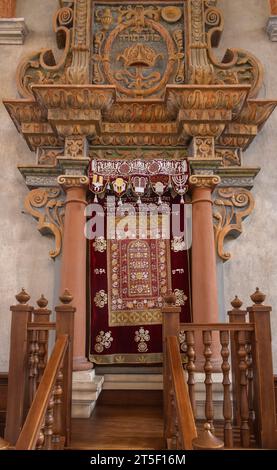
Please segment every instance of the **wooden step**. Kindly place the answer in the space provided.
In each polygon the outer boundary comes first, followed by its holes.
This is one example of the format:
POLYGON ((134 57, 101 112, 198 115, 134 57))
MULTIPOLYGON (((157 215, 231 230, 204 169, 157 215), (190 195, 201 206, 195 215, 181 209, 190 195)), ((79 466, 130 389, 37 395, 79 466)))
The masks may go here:
POLYGON ((89 450, 163 450, 163 419, 161 406, 154 406, 130 405, 127 401, 121 401, 121 405, 102 405, 98 403, 90 419, 72 419, 72 439, 70 449, 89 450))

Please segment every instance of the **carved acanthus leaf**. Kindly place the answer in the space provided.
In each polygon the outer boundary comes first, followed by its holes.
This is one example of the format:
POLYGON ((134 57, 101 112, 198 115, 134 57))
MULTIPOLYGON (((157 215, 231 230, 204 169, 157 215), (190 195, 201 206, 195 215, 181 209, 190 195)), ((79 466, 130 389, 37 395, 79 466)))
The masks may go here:
POLYGON ((42 84, 67 83, 66 70, 70 65, 72 61, 72 56, 70 52, 71 34, 71 30, 73 26, 73 17, 74 13, 70 5, 73 6, 74 2, 66 2, 69 6, 62 6, 55 15, 54 20, 54 31, 56 35, 57 44, 59 49, 64 49, 63 53, 59 61, 56 62, 52 49, 42 49, 37 52, 30 54, 21 61, 17 70, 17 85, 20 95, 25 98, 32 98, 33 96, 31 88, 33 84, 42 84))
POLYGON ((213 215, 214 219, 215 239, 217 252, 219 256, 224 262, 231 258, 231 254, 225 251, 224 247, 224 243, 227 236, 238 237, 243 231, 242 223, 245 218, 252 213, 255 204, 253 195, 247 190, 243 188, 220 188, 215 192, 214 208, 213 215))
POLYGON ((63 225, 64 219, 64 200, 61 199, 61 188, 39 188, 30 191, 25 200, 25 210, 35 218, 38 222, 37 228, 42 235, 49 234, 53 235, 55 239, 55 249, 50 251, 50 256, 54 259, 60 254, 62 246, 63 225))

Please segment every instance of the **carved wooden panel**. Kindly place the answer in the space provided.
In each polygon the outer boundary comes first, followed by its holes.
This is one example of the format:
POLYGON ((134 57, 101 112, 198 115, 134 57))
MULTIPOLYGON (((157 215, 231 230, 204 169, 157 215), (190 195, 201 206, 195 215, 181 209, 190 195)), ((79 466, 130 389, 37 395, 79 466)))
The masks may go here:
POLYGON ((92 83, 97 84, 111 84, 116 86, 118 96, 125 98, 160 96, 168 83, 182 84, 185 80, 185 27, 184 23, 185 13, 183 2, 163 2, 151 4, 145 2, 141 4, 130 2, 126 5, 119 3, 101 3, 93 2, 92 25, 93 34, 92 41, 92 83))

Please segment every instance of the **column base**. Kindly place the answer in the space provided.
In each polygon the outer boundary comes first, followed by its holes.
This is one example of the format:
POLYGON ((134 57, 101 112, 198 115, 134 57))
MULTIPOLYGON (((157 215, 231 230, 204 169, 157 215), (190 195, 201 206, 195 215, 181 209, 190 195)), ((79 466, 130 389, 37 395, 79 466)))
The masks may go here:
POLYGON ((73 371, 84 371, 93 369, 93 365, 91 362, 90 363, 86 357, 73 357, 73 371))
POLYGON ((0 45, 21 45, 23 44, 28 33, 29 32, 25 22, 24 18, 0 18, 0 45))
POLYGON ((89 418, 96 404, 98 398, 102 390, 104 380, 104 376, 95 376, 95 370, 85 371, 81 371, 73 372, 72 393, 72 418, 89 418))

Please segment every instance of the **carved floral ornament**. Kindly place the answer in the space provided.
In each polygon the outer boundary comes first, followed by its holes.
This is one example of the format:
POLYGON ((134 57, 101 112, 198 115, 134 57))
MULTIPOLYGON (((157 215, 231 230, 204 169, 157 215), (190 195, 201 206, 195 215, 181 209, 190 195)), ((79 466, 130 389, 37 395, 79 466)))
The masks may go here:
POLYGON ((226 238, 230 236, 235 237, 239 236, 242 233, 243 229, 242 223, 245 218, 251 214, 254 208, 255 204, 254 198, 250 191, 243 188, 221 188, 216 190, 215 194, 213 214, 214 219, 215 239, 216 247, 218 255, 224 261, 231 259, 231 254, 224 249, 224 245, 226 238))

